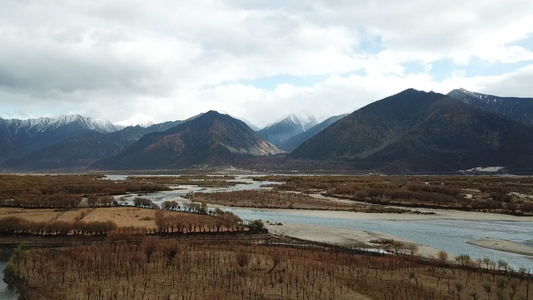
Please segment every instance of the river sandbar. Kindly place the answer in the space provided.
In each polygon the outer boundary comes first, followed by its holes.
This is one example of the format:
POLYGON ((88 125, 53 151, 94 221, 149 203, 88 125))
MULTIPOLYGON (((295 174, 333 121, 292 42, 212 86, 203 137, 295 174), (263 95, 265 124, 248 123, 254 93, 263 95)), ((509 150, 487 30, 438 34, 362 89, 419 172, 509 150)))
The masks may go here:
MULTIPOLYGON (((417 248, 415 255, 431 258, 437 258, 440 250, 429 246, 417 243, 388 234, 370 231, 323 226, 302 224, 286 222, 282 222, 281 225, 266 223, 265 226, 272 234, 283 235, 310 241, 350 247, 373 249, 379 249, 382 245, 374 242, 382 240, 392 240, 401 242, 407 245, 415 245, 417 248)), ((411 250, 405 249, 400 251, 409 255, 411 250)), ((453 259, 453 255, 448 253, 449 259, 453 259)))
POLYGON ((500 239, 492 238, 485 238, 481 239, 468 241, 468 243, 481 247, 487 248, 500 251, 513 253, 531 256, 533 256, 533 247, 531 247, 524 245, 500 239))

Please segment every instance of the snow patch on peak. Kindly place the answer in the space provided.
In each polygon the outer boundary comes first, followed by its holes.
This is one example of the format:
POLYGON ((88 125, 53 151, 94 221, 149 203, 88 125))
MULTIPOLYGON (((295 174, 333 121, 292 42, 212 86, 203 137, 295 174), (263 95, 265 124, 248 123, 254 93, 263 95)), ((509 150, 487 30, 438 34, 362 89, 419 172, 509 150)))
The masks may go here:
POLYGON ((471 104, 474 102, 483 102, 487 104, 499 102, 498 98, 493 96, 475 92, 469 91, 463 88, 453 90, 447 95, 452 97, 463 101, 466 103, 471 104))
POLYGON ((128 119, 124 120, 114 123, 115 125, 123 127, 133 126, 137 126, 138 125, 145 128, 154 125, 154 123, 153 119, 146 115, 142 113, 138 113, 128 119))
POLYGON ((51 119, 51 123, 55 128, 69 124, 77 123, 78 124, 85 128, 99 132, 113 132, 117 130, 117 127, 110 122, 106 120, 97 119, 90 117, 84 117, 78 114, 71 115, 63 115, 55 119, 51 119))
POLYGON ((304 110, 288 115, 285 116, 279 119, 279 120, 268 125, 265 127, 269 127, 279 123, 292 123, 301 126, 304 132, 305 131, 318 123, 317 119, 310 113, 307 111, 304 110))
POLYGON ((63 115, 56 118, 43 117, 39 118, 20 120, 18 119, 4 120, 4 122, 8 127, 10 132, 16 133, 20 130, 36 133, 39 132, 43 132, 47 130, 60 128, 60 127, 72 124, 76 124, 84 128, 100 132, 113 132, 118 129, 111 122, 104 120, 100 120, 75 114, 76 115, 63 115))
POLYGON ((316 118, 310 113, 307 111, 301 111, 296 113, 295 113, 288 116, 293 123, 301 125, 304 131, 317 124, 318 122, 316 118))

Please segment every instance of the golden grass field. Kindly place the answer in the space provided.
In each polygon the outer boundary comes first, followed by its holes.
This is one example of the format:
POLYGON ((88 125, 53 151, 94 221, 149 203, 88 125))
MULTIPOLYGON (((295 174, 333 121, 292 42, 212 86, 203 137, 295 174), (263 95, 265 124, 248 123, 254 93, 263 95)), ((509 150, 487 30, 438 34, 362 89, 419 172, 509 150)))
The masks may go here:
MULTIPOLYGON (((67 210, 47 209, 28 209, 5 207, 0 207, 0 219, 9 216, 15 216, 27 220, 35 222, 50 222, 56 220, 69 222, 82 221, 112 221, 119 227, 126 227, 131 226, 147 228, 153 228, 156 226, 155 221, 155 210, 135 207, 119 207, 83 208, 67 210)), ((178 212, 171 212, 177 214, 181 214, 178 212)))

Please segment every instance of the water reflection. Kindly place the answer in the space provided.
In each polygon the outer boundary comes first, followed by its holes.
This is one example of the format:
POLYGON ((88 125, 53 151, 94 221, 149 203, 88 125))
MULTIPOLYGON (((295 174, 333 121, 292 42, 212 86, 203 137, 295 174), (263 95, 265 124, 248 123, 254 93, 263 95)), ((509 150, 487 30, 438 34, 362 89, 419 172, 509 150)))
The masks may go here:
POLYGON ((0 248, 0 270, 2 270, 2 280, 0 280, 0 299, 5 300, 17 300, 19 295, 18 294, 15 288, 9 285, 3 281, 3 271, 5 270, 6 264, 7 261, 10 253, 11 253, 10 249, 2 248, 0 248))

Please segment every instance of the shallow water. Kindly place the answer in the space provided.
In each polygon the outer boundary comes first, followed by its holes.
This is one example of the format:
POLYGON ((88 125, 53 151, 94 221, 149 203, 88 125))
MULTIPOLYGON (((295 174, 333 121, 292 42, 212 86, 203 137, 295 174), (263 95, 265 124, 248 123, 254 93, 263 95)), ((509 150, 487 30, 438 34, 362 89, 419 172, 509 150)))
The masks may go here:
MULTIPOLYGON (((184 189, 179 189, 168 191, 163 191, 145 194, 139 196, 150 200, 155 204, 161 207, 163 202, 169 200, 184 196, 188 193, 193 192, 202 192, 206 193, 223 192, 231 191, 248 190, 255 190, 260 189, 263 185, 280 184, 276 182, 269 182, 267 181, 261 182, 253 181, 255 182, 236 184, 235 186, 227 187, 206 188, 200 187, 194 185, 180 186, 179 187, 184 189)), ((124 199, 130 205, 132 205, 134 199, 140 195, 132 194, 130 195, 118 197, 124 199)))
MULTIPOLYGON (((2 280, 1 279, 0 282, 0 299, 5 300, 17 300, 19 296, 14 287, 10 286, 2 280)), ((2 261, 0 261, 0 270, 2 270, 2 278, 3 280, 3 270, 4 270, 6 266, 6 262, 2 261)))

